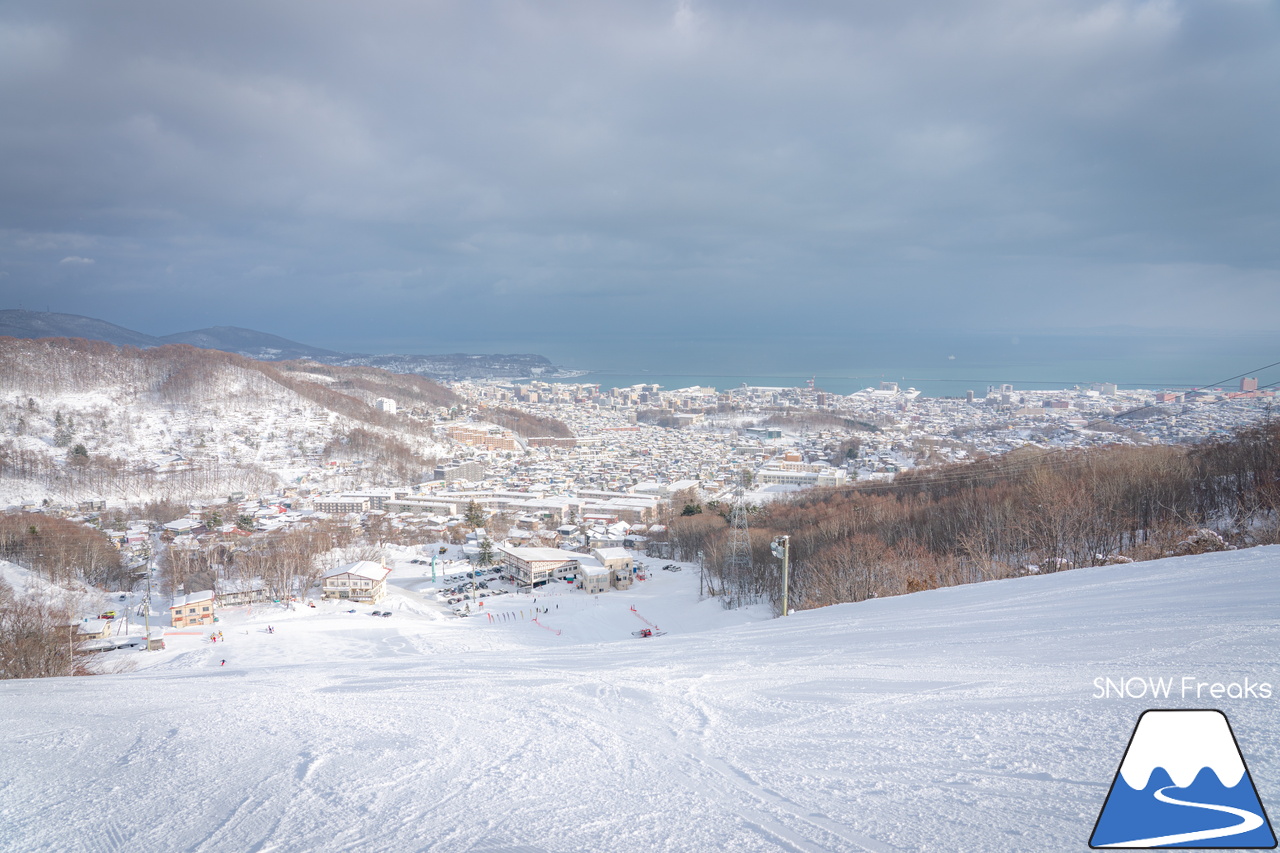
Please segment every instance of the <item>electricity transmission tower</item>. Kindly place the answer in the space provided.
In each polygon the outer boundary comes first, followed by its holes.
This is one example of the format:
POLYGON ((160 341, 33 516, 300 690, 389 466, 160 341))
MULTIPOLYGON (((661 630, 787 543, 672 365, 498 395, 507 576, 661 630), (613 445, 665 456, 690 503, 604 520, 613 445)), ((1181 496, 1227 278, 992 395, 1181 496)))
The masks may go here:
POLYGON ((749 602, 753 571, 750 540, 748 528, 745 495, 745 473, 740 479, 733 496, 733 504, 730 520, 729 543, 729 552, 723 584, 726 595, 726 606, 732 608, 739 607, 749 602))

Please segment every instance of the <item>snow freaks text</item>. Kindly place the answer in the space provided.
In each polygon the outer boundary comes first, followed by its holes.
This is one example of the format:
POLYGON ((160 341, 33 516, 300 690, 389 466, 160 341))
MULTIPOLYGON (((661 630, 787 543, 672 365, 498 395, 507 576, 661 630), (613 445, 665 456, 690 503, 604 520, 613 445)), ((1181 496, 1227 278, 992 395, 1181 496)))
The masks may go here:
POLYGON ((1228 682, 1210 680, 1190 675, 1167 677, 1135 676, 1114 678, 1101 676, 1094 679, 1092 698, 1097 699, 1221 699, 1264 700, 1273 698, 1272 683, 1256 681, 1248 677, 1228 682))

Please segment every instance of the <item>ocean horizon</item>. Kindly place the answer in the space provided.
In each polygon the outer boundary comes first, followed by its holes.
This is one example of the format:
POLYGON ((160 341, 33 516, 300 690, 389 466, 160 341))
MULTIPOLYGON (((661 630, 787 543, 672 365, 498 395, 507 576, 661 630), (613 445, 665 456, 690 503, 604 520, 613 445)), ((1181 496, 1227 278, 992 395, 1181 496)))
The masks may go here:
POLYGON ((812 379, 816 388, 845 395, 887 381, 914 388, 926 397, 963 397, 969 389, 981 397, 991 385, 1011 384, 1018 390, 1058 390, 1111 382, 1123 389, 1239 388, 1239 376, 1257 377, 1262 387, 1280 380, 1280 334, 1200 335, 1173 333, 1000 334, 994 333, 904 334, 877 333, 851 336, 847 339, 756 340, 746 344, 691 340, 644 343, 633 340, 609 347, 604 359, 598 347, 548 352, 554 363, 581 375, 560 381, 597 384, 607 388, 656 383, 668 389, 697 386, 725 389, 743 386, 803 387, 812 379))

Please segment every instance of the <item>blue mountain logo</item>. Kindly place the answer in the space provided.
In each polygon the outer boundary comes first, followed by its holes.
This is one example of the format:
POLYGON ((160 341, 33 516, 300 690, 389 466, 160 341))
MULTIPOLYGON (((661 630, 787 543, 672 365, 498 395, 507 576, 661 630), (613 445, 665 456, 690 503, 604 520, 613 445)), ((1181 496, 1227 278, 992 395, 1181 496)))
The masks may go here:
POLYGON ((1274 849, 1278 843, 1226 716, 1218 710, 1147 710, 1140 717, 1091 836, 1090 848, 1274 849))

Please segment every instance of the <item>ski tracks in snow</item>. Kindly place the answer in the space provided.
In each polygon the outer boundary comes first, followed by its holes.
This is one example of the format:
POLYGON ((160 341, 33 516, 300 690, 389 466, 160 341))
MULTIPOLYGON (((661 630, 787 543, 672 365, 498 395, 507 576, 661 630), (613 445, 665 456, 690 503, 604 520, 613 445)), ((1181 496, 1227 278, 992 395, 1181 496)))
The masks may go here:
MULTIPOLYGON (((726 734, 730 740, 741 733, 733 733, 714 704, 702 698, 700 679, 683 679, 674 685, 653 686, 633 682, 625 687, 615 682, 597 687, 597 694, 607 708, 628 697, 652 706, 647 714, 626 713, 627 725, 612 729, 625 742, 621 754, 644 757, 644 773, 652 773, 684 788, 687 796, 705 811, 722 811, 742 831, 759 836, 753 847, 790 853, 896 853, 898 848, 854 831, 775 789, 719 754, 715 744, 726 734), (648 720, 650 725, 635 727, 636 719, 648 720)), ((737 845, 726 842, 724 849, 735 849, 737 845)))

